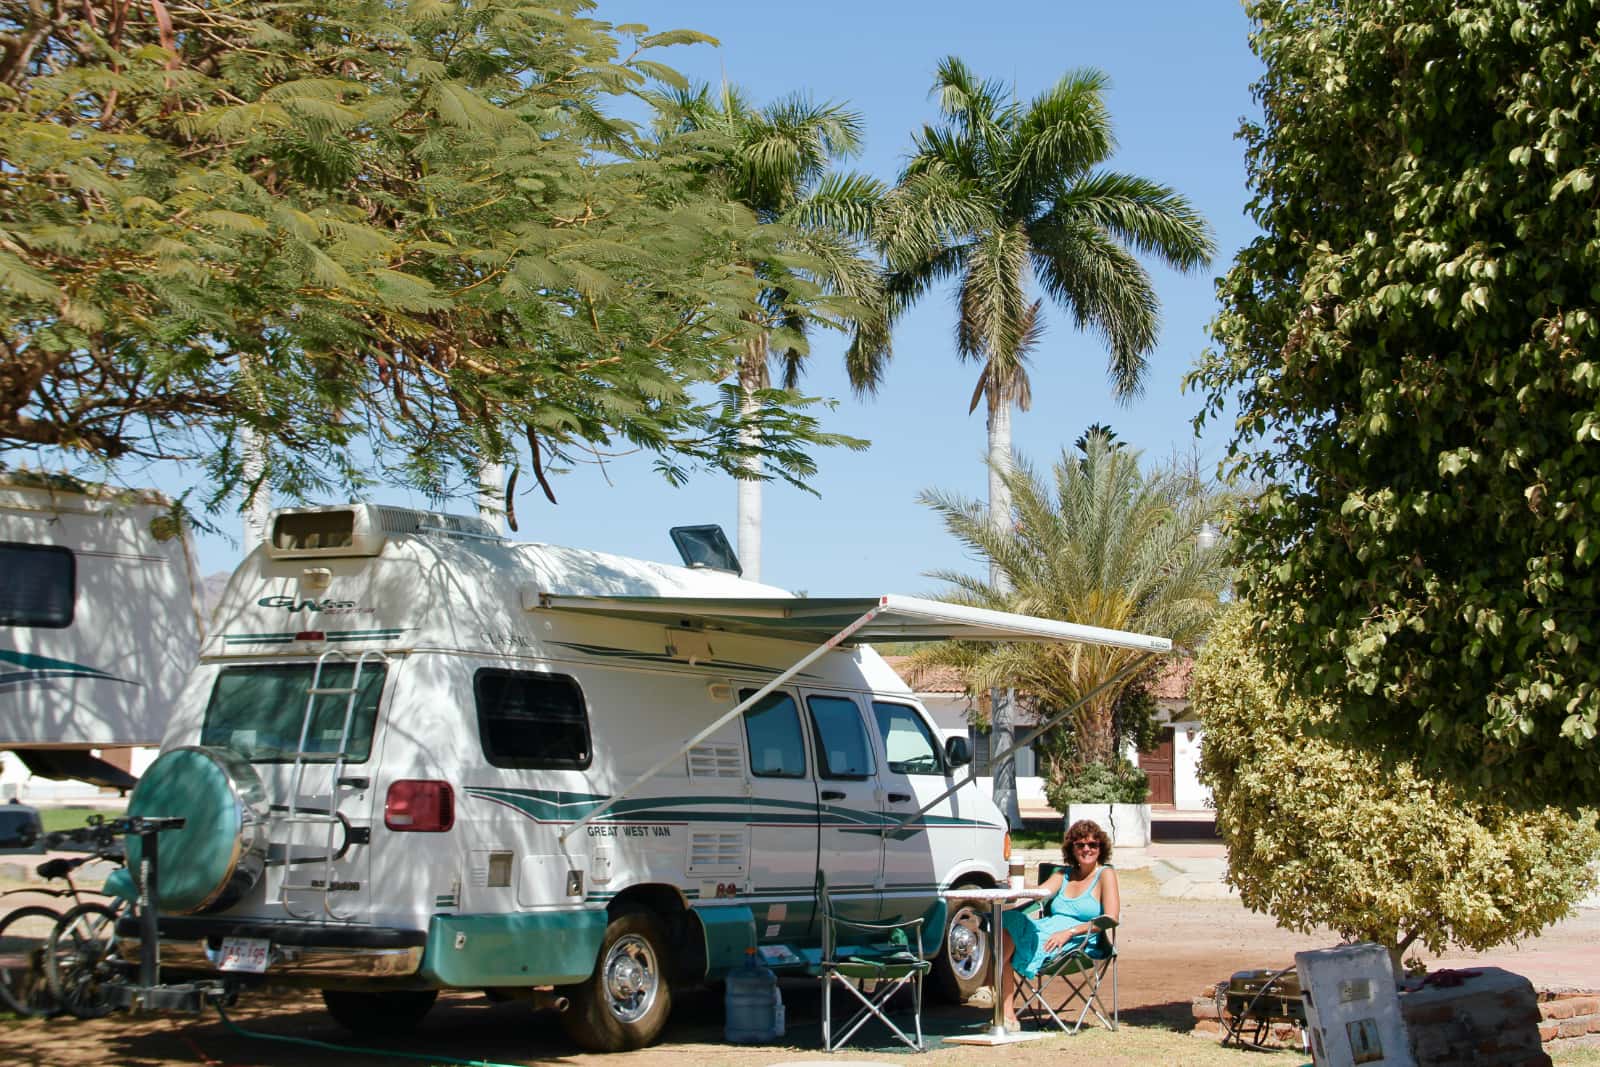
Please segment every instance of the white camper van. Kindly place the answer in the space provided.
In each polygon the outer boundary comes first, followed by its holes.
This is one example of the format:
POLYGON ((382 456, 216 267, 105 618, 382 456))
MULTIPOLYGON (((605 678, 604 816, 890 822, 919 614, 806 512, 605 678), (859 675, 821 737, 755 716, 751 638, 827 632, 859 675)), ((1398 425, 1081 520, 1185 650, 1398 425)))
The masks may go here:
POLYGON ((986 975, 985 936, 969 916, 951 935, 942 890, 1002 882, 1007 848, 1003 817, 964 775, 965 739, 943 742, 907 687, 862 640, 943 637, 1096 640, 1164 651, 1161 640, 898 597, 805 599, 704 566, 671 566, 574 549, 507 542, 481 520, 362 504, 275 512, 269 538, 233 575, 198 665, 176 706, 160 756, 134 792, 130 814, 186 817, 188 825, 159 839, 163 967, 323 989, 329 1010, 350 1028, 393 1030, 421 1018, 442 988, 522 993, 559 1008, 572 1035, 586 1047, 615 1051, 651 1042, 667 1019, 674 983, 721 977, 754 946, 777 971, 802 968, 820 940, 813 905, 820 871, 839 910, 861 920, 924 915, 945 991, 969 993, 986 975))
POLYGON ((92 757, 92 750, 111 746, 154 745, 161 741, 170 705, 196 663, 203 626, 194 563, 186 533, 164 497, 151 491, 113 489, 57 475, 14 472, 0 478, 0 750, 13 749, 32 772, 45 777, 83 779, 121 787, 133 784, 126 772, 92 757))

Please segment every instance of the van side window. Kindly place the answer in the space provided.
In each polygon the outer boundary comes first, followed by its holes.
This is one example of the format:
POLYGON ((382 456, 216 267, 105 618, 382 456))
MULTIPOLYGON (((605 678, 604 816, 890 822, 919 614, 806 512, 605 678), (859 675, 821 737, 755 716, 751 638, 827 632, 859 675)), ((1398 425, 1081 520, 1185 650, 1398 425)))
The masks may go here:
POLYGON ((807 700, 819 753, 820 773, 824 778, 845 779, 864 779, 872 776, 874 769, 870 746, 858 708, 854 701, 847 698, 824 696, 810 696, 807 700))
MULTIPOLYGON (((218 672, 203 720, 200 745, 230 747, 252 762, 292 762, 300 741, 310 689, 316 674, 316 663, 298 663, 227 666, 218 672)), ((387 668, 369 662, 362 665, 346 746, 347 762, 364 762, 368 757, 387 668)), ((308 761, 331 762, 337 757, 345 727, 348 694, 321 693, 311 698, 311 720, 304 733, 308 761)), ((326 663, 317 681, 319 690, 336 690, 350 687, 355 679, 354 663, 326 663)))
POLYGON ((474 675, 474 690, 481 744, 488 760, 494 767, 518 769, 583 769, 589 767, 592 755, 586 708, 578 683, 569 676, 483 667, 474 675))
POLYGON ((0 625, 60 629, 72 625, 75 605, 75 557, 69 549, 59 546, 8 543, 0 543, 0 574, 6 574, 6 581, 0 584, 0 625))
POLYGON ((922 717, 909 705, 874 700, 872 705, 878 729, 883 740, 889 769, 895 773, 941 775, 945 772, 938 745, 922 717))
MULTIPOLYGON (((749 745, 750 767, 753 777, 804 778, 806 774, 806 758, 797 705, 793 698, 783 692, 773 692, 743 714, 746 737, 749 745)), ((742 690, 741 700, 749 699, 757 690, 742 690)))

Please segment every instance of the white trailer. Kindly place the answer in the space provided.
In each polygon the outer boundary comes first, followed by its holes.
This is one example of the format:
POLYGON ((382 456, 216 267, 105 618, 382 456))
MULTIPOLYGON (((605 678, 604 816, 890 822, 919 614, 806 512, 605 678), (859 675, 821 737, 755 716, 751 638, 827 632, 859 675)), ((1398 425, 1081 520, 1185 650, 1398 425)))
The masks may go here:
POLYGON ((341 1023, 391 1032, 421 1017, 440 988, 488 989, 558 1005, 574 1038, 592 1049, 623 1049, 653 1041, 667 1017, 674 983, 721 977, 755 947, 779 973, 816 955, 816 876, 825 872, 836 908, 859 921, 924 916, 937 986, 959 997, 984 982, 987 944, 973 915, 948 916, 943 891, 1003 882, 1009 841, 1002 815, 966 774, 966 739, 942 740, 911 692, 865 641, 941 638, 1092 641, 1165 652, 1165 640, 902 597, 802 598, 707 567, 681 567, 501 538, 482 520, 365 505, 277 511, 268 541, 234 573, 156 760, 133 795, 129 814, 189 820, 159 840, 162 966, 240 981, 318 987, 341 1023))
POLYGON ((60 476, 21 472, 0 475, 0 750, 10 749, 34 774, 128 787, 133 781, 126 773, 91 756, 93 749, 159 744, 173 700, 196 664, 203 628, 197 578, 189 541, 168 500, 156 492, 95 486, 60 476))

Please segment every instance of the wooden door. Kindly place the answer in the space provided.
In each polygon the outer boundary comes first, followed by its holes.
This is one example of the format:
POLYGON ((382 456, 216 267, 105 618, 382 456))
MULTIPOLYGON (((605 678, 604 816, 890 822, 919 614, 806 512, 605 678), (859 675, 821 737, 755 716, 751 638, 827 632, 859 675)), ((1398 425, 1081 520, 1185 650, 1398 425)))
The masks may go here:
POLYGON ((1169 727, 1161 730, 1161 740, 1153 751, 1140 754, 1140 767, 1148 776, 1148 795, 1147 802, 1153 805, 1170 806, 1174 805, 1173 729, 1169 727))

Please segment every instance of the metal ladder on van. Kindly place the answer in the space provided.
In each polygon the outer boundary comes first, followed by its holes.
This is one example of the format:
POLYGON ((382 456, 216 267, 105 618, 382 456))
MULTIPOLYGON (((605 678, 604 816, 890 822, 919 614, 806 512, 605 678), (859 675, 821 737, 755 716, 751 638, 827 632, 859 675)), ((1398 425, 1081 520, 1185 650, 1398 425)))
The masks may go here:
POLYGON ((343 772, 350 753, 349 741, 364 668, 370 664, 387 665, 388 657, 380 651, 363 651, 355 660, 349 686, 325 687, 322 682, 323 670, 330 659, 349 664, 350 656, 342 650, 328 649, 318 657, 310 686, 291 772, 291 790, 286 812, 273 818, 274 825, 289 828, 289 837, 285 845, 285 863, 276 901, 289 916, 310 918, 315 911, 297 911, 290 894, 311 893, 320 895, 323 914, 338 920, 350 917, 333 910, 331 898, 335 860, 338 856, 335 838, 344 824, 339 815, 341 790, 369 784, 347 781, 343 772), (307 741, 319 697, 345 696, 345 711, 337 750, 307 751, 307 741), (332 756, 326 812, 302 810, 302 786, 308 757, 322 760, 332 756), (303 881, 295 881, 294 826, 326 826, 322 853, 302 865, 313 872, 320 868, 322 878, 310 877, 303 881))

